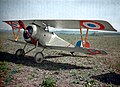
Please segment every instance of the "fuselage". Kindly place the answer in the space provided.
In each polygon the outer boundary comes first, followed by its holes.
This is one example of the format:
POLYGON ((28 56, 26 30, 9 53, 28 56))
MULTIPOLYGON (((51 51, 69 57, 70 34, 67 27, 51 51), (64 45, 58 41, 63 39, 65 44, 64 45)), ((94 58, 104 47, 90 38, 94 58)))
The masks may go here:
MULTIPOLYGON (((26 28, 29 33, 29 35, 30 33, 33 39, 38 41, 40 45, 45 46, 60 46, 65 47, 69 46, 70 47, 75 47, 73 45, 66 41, 61 38, 54 33, 53 32, 49 32, 49 30, 40 26, 39 26, 32 24, 30 25, 28 25, 27 28, 26 28)), ((23 36, 25 41, 29 43, 31 43, 31 39, 29 37, 26 33, 26 31, 24 31, 23 36)))

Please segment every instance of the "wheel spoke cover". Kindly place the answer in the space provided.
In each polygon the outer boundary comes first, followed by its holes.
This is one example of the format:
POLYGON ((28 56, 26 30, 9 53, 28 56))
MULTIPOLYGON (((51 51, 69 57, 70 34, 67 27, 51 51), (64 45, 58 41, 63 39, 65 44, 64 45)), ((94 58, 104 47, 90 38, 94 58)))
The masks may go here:
POLYGON ((15 54, 17 58, 18 57, 21 57, 25 55, 25 51, 22 49, 18 49, 15 54))
POLYGON ((35 58, 35 62, 38 63, 42 63, 44 56, 42 52, 38 52, 37 54, 36 52, 35 58))

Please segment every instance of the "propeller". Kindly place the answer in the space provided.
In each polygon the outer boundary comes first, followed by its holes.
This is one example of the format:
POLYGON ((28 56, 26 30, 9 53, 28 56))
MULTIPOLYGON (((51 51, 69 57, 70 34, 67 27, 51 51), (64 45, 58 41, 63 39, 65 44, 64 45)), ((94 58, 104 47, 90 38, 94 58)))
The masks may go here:
POLYGON ((20 19, 18 22, 20 26, 24 29, 26 33, 30 38, 32 43, 35 45, 37 44, 37 41, 34 40, 32 36, 31 36, 26 28, 26 27, 22 21, 20 19))

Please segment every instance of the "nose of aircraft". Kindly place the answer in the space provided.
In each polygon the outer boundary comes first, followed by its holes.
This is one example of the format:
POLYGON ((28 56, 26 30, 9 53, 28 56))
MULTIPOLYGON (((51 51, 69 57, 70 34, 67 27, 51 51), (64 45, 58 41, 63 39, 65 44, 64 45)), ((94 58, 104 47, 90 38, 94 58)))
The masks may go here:
MULTIPOLYGON (((30 35, 31 34, 32 36, 33 30, 32 26, 29 26, 26 28, 30 35)), ((24 31, 23 36, 25 39, 29 39, 29 37, 27 33, 25 32, 27 31, 24 31)))

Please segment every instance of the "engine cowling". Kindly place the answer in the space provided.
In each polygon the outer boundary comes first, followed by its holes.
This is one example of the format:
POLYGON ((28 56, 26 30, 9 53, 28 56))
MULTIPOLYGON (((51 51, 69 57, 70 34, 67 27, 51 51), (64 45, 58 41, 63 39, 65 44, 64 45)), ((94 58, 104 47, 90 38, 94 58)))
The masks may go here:
MULTIPOLYGON (((26 27, 26 29, 32 37, 33 38, 36 40, 37 38, 36 39, 37 31, 37 26, 35 25, 30 25, 26 27)), ((29 36, 27 34, 25 30, 23 33, 24 40, 27 42, 31 42, 31 40, 29 36)))

